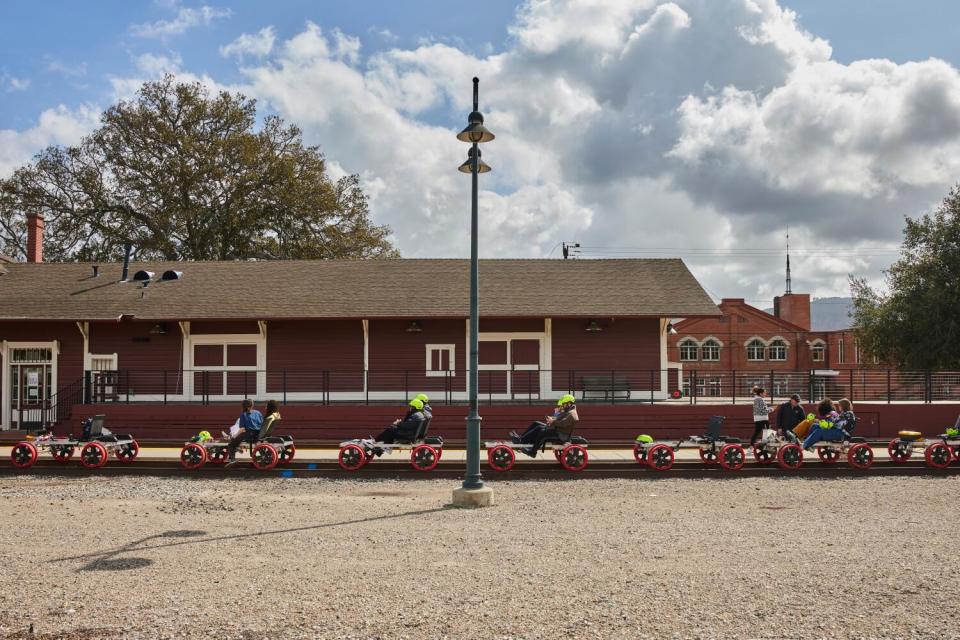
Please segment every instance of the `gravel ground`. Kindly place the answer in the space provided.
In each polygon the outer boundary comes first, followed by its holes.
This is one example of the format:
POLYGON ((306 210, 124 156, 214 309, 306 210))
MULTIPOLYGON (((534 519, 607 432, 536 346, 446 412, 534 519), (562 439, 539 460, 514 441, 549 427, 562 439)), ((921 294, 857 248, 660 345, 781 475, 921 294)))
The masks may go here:
POLYGON ((120 478, 65 479, 24 476, 0 478, 0 530, 4 540, 0 575, 0 638, 557 638, 960 638, 956 497, 960 478, 925 478, 527 481, 495 483, 497 506, 482 510, 448 509, 451 481, 375 481, 308 479, 209 480, 120 478))

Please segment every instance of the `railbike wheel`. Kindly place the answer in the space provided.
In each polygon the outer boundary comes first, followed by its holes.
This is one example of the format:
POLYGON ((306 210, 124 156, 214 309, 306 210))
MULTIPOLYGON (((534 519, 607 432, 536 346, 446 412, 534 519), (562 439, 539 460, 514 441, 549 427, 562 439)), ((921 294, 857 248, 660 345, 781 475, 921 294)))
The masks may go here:
POLYGON ((222 446, 212 447, 207 451, 207 459, 211 464, 220 465, 227 463, 229 453, 226 445, 222 446))
POLYGON ((508 471, 513 468, 515 461, 515 453, 512 448, 505 445, 497 445, 488 450, 488 464, 494 471, 503 472, 508 471))
POLYGON ((893 463, 902 464, 906 462, 912 455, 912 448, 909 444, 905 443, 899 438, 895 438, 889 442, 887 448, 890 459, 893 463))
POLYGON ((718 464, 718 456, 716 451, 712 449, 704 449, 700 448, 699 453, 700 457, 703 463, 709 465, 718 464))
POLYGON ((138 443, 134 440, 132 440, 128 443, 122 444, 116 448, 114 454, 118 461, 128 464, 133 462, 138 457, 140 450, 138 443))
POLYGON ((186 469, 196 469, 202 466, 207 460, 207 453, 205 448, 199 444, 191 442, 184 445, 180 453, 180 464, 186 469))
POLYGON ((757 463, 762 465, 771 464, 776 462, 776 454, 765 448, 754 444, 753 451, 754 457, 757 463))
POLYGON ((849 450, 847 456, 849 464, 858 469, 868 469, 873 463, 874 455, 872 448, 868 445, 864 443, 859 443, 852 446, 849 450))
POLYGON ((279 455, 276 449, 272 444, 266 443, 259 443, 253 448, 252 457, 252 464, 255 469, 262 471, 266 471, 271 469, 276 466, 279 460, 279 455))
POLYGON ((430 445, 423 444, 415 446, 411 452, 411 465, 415 470, 425 472, 433 470, 439 464, 439 457, 436 450, 430 445))
POLYGON ((783 446, 778 450, 777 459, 779 466, 784 469, 795 470, 800 468, 803 463, 803 451, 799 445, 791 443, 783 446))
POLYGON ((103 467, 106 463, 108 456, 106 448, 99 442, 89 442, 81 449, 80 456, 80 461, 83 466, 91 469, 103 467))
POLYGON ((720 449, 719 456, 719 465, 724 469, 730 471, 736 471, 740 469, 744 466, 746 459, 746 454, 744 448, 738 444, 726 444, 720 449))
POLYGON ((294 459, 296 452, 295 446, 291 444, 283 447, 278 451, 280 464, 285 464, 290 462, 294 459))
POLYGON ((925 451, 925 458, 928 466, 941 469, 949 466, 953 458, 950 448, 946 445, 938 442, 928 446, 925 451))
POLYGON ((674 450, 670 447, 663 444, 657 444, 648 451, 647 458, 649 467, 657 471, 666 471, 673 467, 675 459, 674 450))
POLYGON ((338 463, 341 468, 348 471, 357 471, 367 463, 368 459, 366 454, 363 448, 356 444, 348 444, 341 448, 338 455, 338 463))
POLYGON ((583 470, 588 464, 588 454, 586 448, 580 445, 572 444, 564 447, 560 461, 561 466, 566 470, 575 472, 583 470))
POLYGON ((817 447, 817 454, 823 464, 831 464, 836 463, 839 459, 841 454, 840 451, 826 447, 817 447))
POLYGON ((64 463, 68 462, 72 457, 75 451, 75 447, 71 445, 51 445, 51 455, 57 462, 64 463))
POLYGON ((644 448, 636 444, 633 450, 633 454, 638 464, 643 465, 647 465, 647 457, 648 451, 644 448))
POLYGON ((24 441, 14 445, 11 450, 11 462, 15 467, 24 469, 30 467, 36 462, 38 455, 38 451, 35 445, 32 443, 24 441))

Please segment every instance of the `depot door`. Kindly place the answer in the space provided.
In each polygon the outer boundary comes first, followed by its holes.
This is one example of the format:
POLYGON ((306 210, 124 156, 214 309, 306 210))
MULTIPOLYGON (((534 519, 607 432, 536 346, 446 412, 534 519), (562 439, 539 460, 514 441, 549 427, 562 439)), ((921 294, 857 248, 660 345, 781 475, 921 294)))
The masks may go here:
POLYGON ((45 410, 49 408, 53 387, 52 349, 47 348, 15 348, 10 350, 10 360, 8 376, 10 383, 10 427, 19 430, 38 430, 44 426, 45 410))

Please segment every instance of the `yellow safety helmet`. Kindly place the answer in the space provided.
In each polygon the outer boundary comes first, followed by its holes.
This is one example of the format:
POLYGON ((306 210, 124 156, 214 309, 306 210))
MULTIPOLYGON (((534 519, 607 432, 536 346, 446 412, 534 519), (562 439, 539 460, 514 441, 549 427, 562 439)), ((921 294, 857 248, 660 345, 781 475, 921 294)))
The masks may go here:
POLYGON ((207 431, 202 431, 198 434, 200 441, 203 441, 212 440, 212 435, 207 431))
POLYGON ((419 411, 423 409, 424 405, 423 401, 417 398, 414 398, 409 402, 409 406, 419 411))
POLYGON ((557 406, 561 406, 570 403, 575 403, 575 397, 570 394, 566 394, 558 400, 557 406))
POLYGON ((429 399, 427 395, 423 393, 421 393, 416 396, 415 395, 415 399, 419 400, 425 404, 429 404, 429 399))

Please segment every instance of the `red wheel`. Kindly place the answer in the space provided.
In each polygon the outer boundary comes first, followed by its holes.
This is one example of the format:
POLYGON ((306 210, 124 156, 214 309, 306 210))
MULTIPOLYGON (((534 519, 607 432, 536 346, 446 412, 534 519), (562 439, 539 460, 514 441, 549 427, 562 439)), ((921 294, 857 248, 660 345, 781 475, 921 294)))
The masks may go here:
POLYGON ((700 448, 699 453, 700 457, 704 464, 711 465, 718 464, 718 457, 717 452, 713 449, 706 449, 700 448))
POLYGON ((817 447, 817 454, 823 464, 832 464, 837 462, 840 457, 840 451, 826 447, 817 447))
POLYGON ((739 444, 726 444, 720 449, 719 456, 719 465, 724 469, 730 471, 736 471, 742 468, 745 464, 746 456, 744 448, 739 444))
POLYGON ((856 443, 848 451, 847 457, 849 464, 858 469, 868 469, 873 464, 874 456, 872 448, 865 443, 856 443))
POLYGON ((511 447, 500 444, 488 450, 488 464, 494 470, 500 472, 508 471, 513 468, 515 461, 515 453, 511 447))
POLYGON ((29 468, 35 463, 38 457, 38 451, 35 445, 31 442, 23 441, 14 445, 11 450, 11 461, 14 466, 18 468, 29 468))
POLYGON ((349 444, 342 447, 339 452, 338 459, 339 466, 345 470, 350 471, 356 471, 363 467, 368 461, 367 454, 362 447, 356 444, 349 444))
POLYGON ((133 462, 138 456, 140 449, 138 443, 134 440, 132 440, 128 443, 123 444, 116 448, 115 455, 118 461, 129 464, 133 462))
POLYGON ((905 463, 912 456, 912 448, 909 444, 905 443, 899 438, 895 438, 889 442, 887 448, 890 459, 893 462, 899 464, 905 463))
POLYGON ((68 462, 72 457, 75 451, 75 447, 71 445, 51 445, 51 455, 57 462, 64 463, 68 462))
POLYGON ((193 442, 189 442, 184 445, 180 453, 180 465, 187 469, 195 469, 201 467, 207 460, 207 453, 205 448, 200 444, 193 442))
POLYGON ((776 454, 773 452, 765 448, 758 445, 753 445, 753 454, 757 463, 762 465, 771 464, 776 462, 776 454))
POLYGON ((638 464, 643 465, 647 465, 647 450, 639 445, 635 445, 633 450, 633 454, 638 464))
POLYGON ((586 448, 580 445, 573 444, 565 446, 561 453, 560 462, 561 466, 566 470, 575 472, 580 471, 587 467, 588 463, 588 454, 586 448))
POLYGON ((279 461, 279 455, 275 447, 269 443, 260 443, 253 447, 252 460, 252 464, 257 470, 264 471, 269 470, 276 466, 279 461))
POLYGON ((657 444, 647 452, 648 466, 657 471, 664 471, 669 470, 673 466, 675 459, 675 455, 672 448, 663 444, 657 444))
POLYGON ((928 446, 925 451, 925 458, 928 466, 941 469, 948 467, 952 460, 952 452, 949 447, 941 442, 937 442, 928 446))
POLYGON ((557 461, 563 463, 561 462, 562 458, 562 455, 563 449, 555 448, 554 447, 553 452, 557 461))
POLYGON ((225 464, 228 460, 229 451, 226 445, 211 447, 207 450, 207 461, 212 464, 219 465, 225 464))
POLYGON ((777 453, 777 460, 780 468, 793 470, 798 469, 803 465, 803 451, 798 444, 791 443, 780 448, 777 453))
POLYGON ((294 445, 290 444, 283 447, 279 450, 279 462, 284 464, 291 462, 294 458, 296 453, 296 449, 294 445))
POLYGON ((953 454, 955 459, 960 460, 960 445, 954 445, 952 448, 953 454))
POLYGON ((99 442, 89 442, 81 449, 80 456, 81 463, 84 467, 92 469, 103 467, 106 463, 108 456, 106 448, 99 442))
POLYGON ((431 445, 422 444, 414 447, 411 453, 411 464, 414 469, 418 471, 427 472, 433 470, 439 462, 439 457, 436 450, 431 445))

